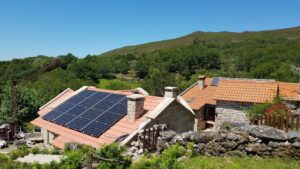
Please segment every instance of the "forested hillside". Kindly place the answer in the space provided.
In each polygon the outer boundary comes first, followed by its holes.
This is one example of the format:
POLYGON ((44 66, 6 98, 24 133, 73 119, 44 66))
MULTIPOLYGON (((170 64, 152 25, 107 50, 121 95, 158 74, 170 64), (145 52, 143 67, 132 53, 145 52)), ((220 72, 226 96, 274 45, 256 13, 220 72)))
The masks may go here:
POLYGON ((71 54, 54 57, 41 56, 0 62, 0 123, 9 121, 10 113, 10 90, 12 77, 17 80, 18 98, 18 117, 20 121, 27 122, 36 116, 36 112, 40 106, 65 89, 68 88, 76 89, 84 85, 109 86, 107 80, 121 77, 127 81, 112 81, 113 89, 120 89, 130 86, 135 86, 139 84, 153 95, 162 95, 164 86, 170 85, 179 87, 181 91, 193 83, 198 74, 205 74, 209 76, 247 77, 260 78, 272 78, 281 81, 296 82, 299 77, 290 71, 291 65, 300 65, 300 27, 286 29, 269 31, 235 33, 229 32, 196 32, 180 38, 121 48, 99 55, 89 55, 83 59, 79 59, 71 54), (104 79, 105 85, 101 84, 101 79, 104 79), (134 85, 128 85, 132 82, 134 85))

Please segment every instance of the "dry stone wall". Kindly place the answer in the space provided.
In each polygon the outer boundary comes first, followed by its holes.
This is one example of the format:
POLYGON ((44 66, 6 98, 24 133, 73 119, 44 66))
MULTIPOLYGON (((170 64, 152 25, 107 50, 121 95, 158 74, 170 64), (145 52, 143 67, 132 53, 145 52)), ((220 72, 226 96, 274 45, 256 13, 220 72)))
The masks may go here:
MULTIPOLYGON (((300 159, 300 131, 291 131, 287 133, 281 130, 270 127, 264 126, 247 125, 242 127, 219 131, 193 132, 192 131, 179 134, 171 130, 163 131, 158 140, 156 152, 159 153, 174 144, 179 144, 186 148, 188 152, 192 146, 194 152, 197 154, 209 156, 255 156, 286 157, 300 159)), ((137 141, 130 144, 132 145, 129 149, 129 154, 136 158, 137 158, 144 153, 143 146, 137 141)))

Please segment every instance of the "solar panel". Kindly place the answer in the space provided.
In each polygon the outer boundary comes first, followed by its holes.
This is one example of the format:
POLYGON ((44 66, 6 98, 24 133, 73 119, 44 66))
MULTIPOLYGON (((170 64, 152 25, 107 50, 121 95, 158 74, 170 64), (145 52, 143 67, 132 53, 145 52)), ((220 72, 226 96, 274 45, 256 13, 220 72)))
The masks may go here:
POLYGON ((113 106, 115 103, 106 101, 102 101, 98 103, 94 106, 92 107, 96 109, 105 111, 106 110, 113 106))
POLYGON ((73 115, 71 115, 67 113, 65 113, 63 114, 57 118, 52 121, 54 122, 61 125, 65 125, 70 121, 74 119, 76 117, 73 115))
POLYGON ((77 116, 88 110, 90 108, 80 106, 76 106, 67 111, 68 114, 71 114, 77 116))
POLYGON ((80 116, 80 117, 85 118, 91 120, 92 120, 99 116, 104 112, 102 110, 92 109, 94 108, 90 109, 81 115, 80 116))
POLYGON ((125 97, 124 95, 120 95, 112 94, 107 97, 103 99, 106 101, 113 102, 114 102, 114 103, 119 101, 125 97))
POLYGON ((117 104, 115 105, 108 110, 110 112, 112 112, 116 114, 126 114, 127 112, 127 105, 121 104, 117 104))
POLYGON ((99 117, 95 120, 95 121, 103 123, 109 125, 113 124, 118 121, 122 116, 123 118, 123 116, 119 114, 115 114, 110 112, 106 112, 104 113, 99 117))
POLYGON ((99 102, 100 101, 95 99, 89 98, 86 99, 78 105, 84 107, 91 107, 95 105, 95 104, 99 102))
POLYGON ((105 92, 100 92, 85 90, 70 98, 50 112, 43 116, 42 118, 46 120, 69 128, 95 137, 99 137, 102 134, 124 116, 127 114, 127 99, 125 95, 114 94, 105 92))
POLYGON ((68 103, 76 105, 83 101, 85 98, 84 97, 74 96, 73 97, 69 99, 64 103, 68 103))
POLYGON ((106 97, 106 96, 110 95, 110 93, 102 92, 98 92, 96 93, 89 98, 94 99, 99 101, 106 97))
POLYGON ((74 120, 67 124, 67 127, 71 128, 75 130, 79 131, 91 121, 88 119, 82 118, 81 117, 74 119, 74 120))
POLYGON ((87 126, 81 130, 83 132, 87 134, 92 136, 97 137, 103 133, 111 127, 107 125, 102 123, 96 122, 95 121, 91 123, 87 126))
POLYGON ((43 116, 42 118, 46 120, 51 121, 57 117, 63 114, 62 112, 54 110, 52 110, 52 111, 43 116))
POLYGON ((220 79, 221 78, 216 77, 214 78, 213 78, 211 82, 211 86, 218 86, 220 79))
POLYGON ((73 107, 75 106, 72 104, 66 103, 64 103, 60 105, 56 108, 54 109, 58 111, 64 112, 72 108, 73 107))

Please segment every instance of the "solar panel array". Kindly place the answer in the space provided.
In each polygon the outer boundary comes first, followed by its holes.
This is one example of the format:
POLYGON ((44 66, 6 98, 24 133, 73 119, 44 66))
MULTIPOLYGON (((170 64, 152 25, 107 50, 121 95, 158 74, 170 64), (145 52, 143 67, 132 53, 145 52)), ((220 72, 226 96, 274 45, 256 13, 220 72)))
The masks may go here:
POLYGON ((62 126, 90 135, 94 137, 98 137, 111 127, 118 121, 127 114, 127 99, 125 95, 114 94, 110 93, 85 90, 75 95, 61 104, 53 110, 42 117, 43 119, 62 126))

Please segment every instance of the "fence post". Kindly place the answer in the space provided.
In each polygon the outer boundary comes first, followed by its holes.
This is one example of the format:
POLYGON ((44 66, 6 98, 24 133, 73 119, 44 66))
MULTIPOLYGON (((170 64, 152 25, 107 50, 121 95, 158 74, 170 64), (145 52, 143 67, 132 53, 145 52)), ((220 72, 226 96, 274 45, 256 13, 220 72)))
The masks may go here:
POLYGON ((285 123, 286 121, 285 129, 287 133, 289 129, 289 118, 290 116, 289 115, 287 116, 286 117, 285 123))
POLYGON ((297 117, 296 121, 297 119, 296 124, 296 130, 300 129, 299 128, 299 122, 300 118, 299 120, 299 115, 297 115, 297 117))

